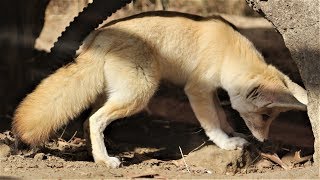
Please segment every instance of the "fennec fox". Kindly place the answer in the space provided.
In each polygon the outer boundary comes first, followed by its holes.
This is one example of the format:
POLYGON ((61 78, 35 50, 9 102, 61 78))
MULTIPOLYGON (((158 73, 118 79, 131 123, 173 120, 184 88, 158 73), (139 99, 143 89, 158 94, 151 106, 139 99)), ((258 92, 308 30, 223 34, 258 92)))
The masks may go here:
POLYGON ((196 116, 210 140, 222 149, 231 150, 243 147, 248 142, 240 137, 229 137, 226 133, 232 133, 233 129, 229 125, 216 93, 217 88, 221 87, 228 92, 233 108, 238 111, 255 137, 261 141, 267 139, 270 124, 278 113, 291 109, 306 109, 307 99, 305 90, 293 82, 285 75, 272 66, 266 64, 263 58, 250 41, 243 36, 221 18, 203 18, 198 16, 173 12, 148 12, 112 22, 92 33, 85 41, 82 53, 76 58, 76 62, 61 68, 40 83, 37 88, 22 101, 15 113, 13 121, 13 130, 22 141, 34 146, 38 145, 46 141, 49 136, 97 100, 103 100, 103 104, 89 119, 92 152, 95 162, 102 162, 111 167, 118 167, 121 163, 116 157, 109 157, 105 146, 103 132, 107 125, 116 120, 136 113, 144 108, 157 89, 160 80, 164 79, 183 86, 196 116), (96 97, 104 97, 108 97, 104 99, 96 97))

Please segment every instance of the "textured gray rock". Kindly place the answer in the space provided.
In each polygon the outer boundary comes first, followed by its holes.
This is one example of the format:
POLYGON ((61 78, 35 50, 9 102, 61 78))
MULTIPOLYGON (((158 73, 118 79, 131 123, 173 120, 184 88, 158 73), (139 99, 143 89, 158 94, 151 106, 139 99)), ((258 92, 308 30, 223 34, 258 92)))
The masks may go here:
POLYGON ((282 35, 285 43, 298 67, 305 86, 308 91, 308 97, 309 101, 308 106, 308 112, 315 138, 315 151, 314 158, 316 163, 319 164, 320 158, 319 154, 320 150, 319 134, 320 126, 319 128, 320 118, 320 40, 319 17, 320 19, 319 6, 319 1, 309 0, 246 0, 249 5, 272 23, 275 27, 282 35))

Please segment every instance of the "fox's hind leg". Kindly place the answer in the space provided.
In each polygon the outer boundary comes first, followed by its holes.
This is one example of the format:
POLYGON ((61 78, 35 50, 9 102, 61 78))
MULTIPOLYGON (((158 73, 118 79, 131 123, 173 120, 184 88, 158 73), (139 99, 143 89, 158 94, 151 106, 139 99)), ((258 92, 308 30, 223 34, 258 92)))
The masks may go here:
MULTIPOLYGON (((88 153, 92 156, 92 150, 91 145, 90 134, 89 117, 88 120, 87 118, 83 124, 83 135, 86 141, 86 145, 88 153)), ((92 109, 90 115, 91 116, 103 106, 107 99, 107 98, 106 94, 102 94, 98 96, 96 101, 95 102, 92 106, 92 109)))
POLYGON ((95 113, 89 118, 90 132, 90 136, 92 147, 92 154, 95 162, 102 162, 110 167, 114 168, 119 166, 120 162, 117 158, 113 157, 109 157, 105 145, 104 140, 104 136, 103 132, 107 125, 116 120, 125 117, 129 116, 140 111, 146 106, 149 99, 155 91, 151 89, 149 92, 145 92, 141 93, 134 89, 127 88, 119 90, 110 94, 110 97, 106 103, 95 113))
POLYGON ((90 132, 90 136, 92 147, 92 154, 95 162, 103 162, 108 166, 114 168, 120 166, 120 161, 114 157, 109 157, 105 145, 103 132, 108 124, 116 120, 136 113, 142 110, 146 105, 156 90, 159 83, 159 79, 154 68, 153 63, 147 60, 144 60, 148 62, 136 61, 127 61, 124 59, 109 59, 105 66, 106 90, 108 93, 108 99, 106 103, 89 118, 90 132))

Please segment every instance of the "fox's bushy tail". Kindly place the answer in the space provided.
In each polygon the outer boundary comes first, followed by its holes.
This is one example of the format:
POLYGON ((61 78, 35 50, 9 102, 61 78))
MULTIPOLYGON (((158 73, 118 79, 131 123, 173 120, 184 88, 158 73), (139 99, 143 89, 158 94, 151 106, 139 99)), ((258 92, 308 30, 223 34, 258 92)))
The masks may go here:
POLYGON ((23 100, 16 110, 13 120, 12 129, 21 141, 30 145, 35 146, 39 145, 46 141, 54 132, 66 124, 94 101, 99 93, 103 92, 104 82, 104 75, 103 70, 104 62, 103 57, 94 54, 98 52, 89 52, 94 50, 89 50, 84 54, 80 54, 75 63, 74 63, 61 68, 40 83, 36 89, 23 100))

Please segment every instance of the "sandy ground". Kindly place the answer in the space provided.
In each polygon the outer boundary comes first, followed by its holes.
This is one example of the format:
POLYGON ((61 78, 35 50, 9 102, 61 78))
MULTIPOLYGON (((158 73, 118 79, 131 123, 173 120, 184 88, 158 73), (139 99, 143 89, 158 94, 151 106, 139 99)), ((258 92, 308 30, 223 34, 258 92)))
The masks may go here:
POLYGON ((9 131, 0 134, 0 179, 9 178, 52 178, 56 179, 67 178, 156 178, 164 179, 171 178, 239 178, 247 179, 252 178, 303 178, 310 179, 319 177, 319 168, 312 166, 312 162, 308 156, 303 154, 310 154, 306 148, 303 149, 302 157, 308 157, 304 160, 298 163, 290 154, 290 152, 295 152, 296 146, 289 146, 272 144, 272 147, 284 163, 285 162, 289 167, 287 171, 277 163, 261 156, 260 151, 270 151, 270 146, 265 146, 261 149, 256 148, 260 145, 253 144, 243 150, 226 151, 220 149, 208 141, 202 130, 197 126, 172 122, 152 117, 146 120, 145 115, 137 115, 139 116, 124 120, 120 123, 112 124, 107 130, 106 136, 108 137, 106 141, 110 154, 121 159, 122 163, 122 167, 115 169, 110 169, 101 164, 95 164, 88 153, 85 140, 74 136, 67 140, 59 139, 53 140, 49 142, 41 149, 37 151, 29 150, 17 150, 14 148, 15 140, 9 131))
MULTIPOLYGON (((279 117, 273 125, 271 142, 262 144, 255 141, 249 136, 245 136, 252 144, 245 149, 230 151, 222 150, 210 142, 198 124, 190 122, 186 123, 178 120, 174 121, 167 117, 151 115, 145 111, 132 117, 117 121, 108 126, 105 132, 106 144, 110 155, 115 156, 121 159, 122 165, 119 169, 110 169, 101 164, 95 164, 87 149, 86 140, 81 137, 81 129, 67 128, 67 131, 61 130, 56 136, 42 148, 37 150, 16 150, 15 145, 16 141, 10 131, 0 133, 0 178, 52 178, 56 179, 67 178, 155 178, 163 179, 172 178, 188 179, 193 178, 236 178, 247 179, 251 178, 276 179, 281 178, 292 179, 296 178, 313 179, 319 177, 319 168, 314 166, 310 156, 313 152, 313 137, 309 128, 301 128, 310 125, 291 121, 291 117, 305 118, 300 112, 290 112, 279 117), (263 156, 261 152, 271 155, 276 154, 281 162, 263 156), (294 156, 296 152, 301 152, 298 157, 294 156), (281 163, 286 164, 283 168, 281 163)), ((174 103, 180 104, 180 108, 175 109, 181 112, 187 111, 188 106, 182 102, 172 102, 165 98, 161 100, 159 98, 155 101, 166 101, 167 106, 174 106, 174 103)), ((228 119, 241 120, 239 116, 226 104, 224 108, 228 115, 228 119)), ((246 133, 241 124, 233 123, 238 132, 246 133)), ((181 119, 189 119, 185 116, 179 115, 181 119)), ((74 126, 75 122, 68 126, 74 126)))
POLYGON ((103 166, 95 164, 91 162, 69 162, 59 159, 42 160, 42 161, 31 159, 23 159, 19 157, 12 157, 11 161, 15 163, 9 163, 1 160, 0 162, 6 164, 0 173, 0 179, 11 178, 26 178, 30 179, 37 178, 48 178, 52 179, 71 178, 100 178, 98 179, 107 178, 157 178, 161 179, 172 178, 204 178, 208 179, 215 178, 223 178, 232 179, 236 178, 247 179, 251 178, 274 179, 314 179, 319 178, 319 171, 316 167, 298 168, 286 171, 282 170, 275 170, 263 173, 238 174, 234 175, 221 175, 213 174, 200 168, 192 167, 191 168, 191 173, 187 172, 184 168, 180 168, 173 162, 154 160, 156 159, 149 160, 139 164, 117 169, 109 169, 103 166))

